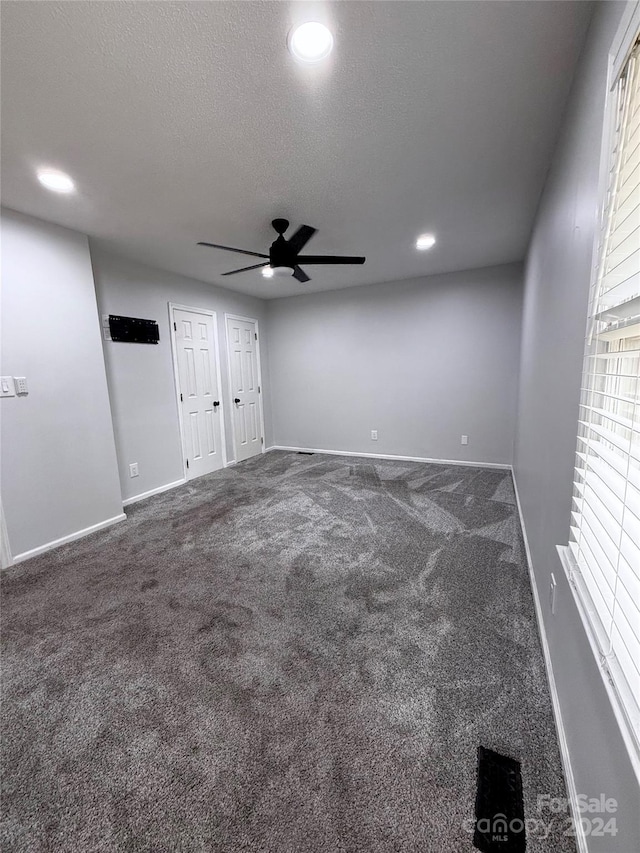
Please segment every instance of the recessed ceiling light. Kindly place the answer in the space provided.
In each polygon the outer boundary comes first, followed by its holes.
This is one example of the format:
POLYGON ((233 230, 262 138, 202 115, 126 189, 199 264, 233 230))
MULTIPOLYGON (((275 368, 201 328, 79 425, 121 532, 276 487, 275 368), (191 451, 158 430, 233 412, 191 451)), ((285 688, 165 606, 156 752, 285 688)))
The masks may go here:
POLYGON ((47 169, 40 169, 37 173, 38 181, 45 187, 50 190, 60 193, 70 193, 75 189, 75 185, 72 179, 66 174, 57 170, 47 169))
POLYGON ((317 22, 307 22, 293 29, 289 36, 289 50, 296 59, 306 63, 314 63, 322 61, 330 54, 333 46, 333 35, 327 27, 317 22))
POLYGON ((270 266, 267 266, 263 267, 261 272, 262 272, 263 277, 268 278, 270 278, 274 276, 274 270, 270 266))
POLYGON ((416 245, 417 250, 426 250, 432 248, 436 242, 436 237, 432 234, 422 234, 417 238, 416 245))

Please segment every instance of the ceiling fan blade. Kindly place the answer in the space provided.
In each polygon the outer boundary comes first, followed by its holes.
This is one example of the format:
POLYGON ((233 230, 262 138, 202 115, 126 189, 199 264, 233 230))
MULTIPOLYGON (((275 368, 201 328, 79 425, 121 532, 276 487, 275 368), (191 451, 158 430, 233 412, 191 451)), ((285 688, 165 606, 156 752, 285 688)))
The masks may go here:
POLYGON ((308 225, 301 225, 287 242, 290 248, 297 254, 306 244, 316 232, 318 230, 308 225))
POLYGON ((243 272, 256 269, 267 266, 269 262, 258 264, 235 270, 223 273, 221 275, 226 276, 243 272))
POLYGON ((365 264, 365 257, 349 256, 298 256, 296 260, 300 263, 311 264, 365 264))
POLYGON ((300 283, 305 283, 311 280, 309 276, 297 265, 294 268, 293 277, 297 279, 300 283))
POLYGON ((207 246, 234 252, 248 255, 263 258, 268 258, 269 255, 262 253, 258 253, 228 246, 216 244, 205 242, 198 242, 197 245, 207 246))

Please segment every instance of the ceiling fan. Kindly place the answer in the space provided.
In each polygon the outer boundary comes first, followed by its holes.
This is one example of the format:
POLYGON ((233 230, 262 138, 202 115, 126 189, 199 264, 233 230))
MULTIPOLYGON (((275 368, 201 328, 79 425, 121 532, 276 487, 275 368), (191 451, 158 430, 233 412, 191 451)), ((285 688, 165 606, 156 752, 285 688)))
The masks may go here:
POLYGON ((277 218, 272 221, 272 225, 278 236, 271 246, 268 254, 254 252, 227 246, 205 242, 201 242, 197 244, 267 259, 265 262, 223 273, 222 275, 231 275, 263 267, 270 267, 275 275, 286 276, 292 276, 302 283, 310 281, 310 277, 305 273, 299 264, 365 264, 365 258, 356 256, 300 255, 301 251, 317 230, 307 225, 301 225, 295 233, 287 240, 283 235, 290 225, 286 219, 277 218))

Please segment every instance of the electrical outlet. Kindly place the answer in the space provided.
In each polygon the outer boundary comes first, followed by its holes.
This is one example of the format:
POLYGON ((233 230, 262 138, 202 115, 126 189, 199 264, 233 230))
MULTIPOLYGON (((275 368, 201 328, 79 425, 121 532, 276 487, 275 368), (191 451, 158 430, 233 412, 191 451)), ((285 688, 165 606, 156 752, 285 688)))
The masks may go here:
POLYGON ((131 463, 129 466, 130 473, 130 477, 135 478, 133 477, 138 477, 139 475, 138 463, 131 463))
POLYGON ((461 435, 461 445, 468 445, 468 436, 466 435, 461 435))
POLYGON ((378 431, 376 430, 371 430, 371 440, 377 441, 378 439, 378 431))
POLYGON ((556 597, 557 583, 555 577, 552 572, 550 576, 549 595, 549 601, 551 614, 554 615, 555 613, 556 597))

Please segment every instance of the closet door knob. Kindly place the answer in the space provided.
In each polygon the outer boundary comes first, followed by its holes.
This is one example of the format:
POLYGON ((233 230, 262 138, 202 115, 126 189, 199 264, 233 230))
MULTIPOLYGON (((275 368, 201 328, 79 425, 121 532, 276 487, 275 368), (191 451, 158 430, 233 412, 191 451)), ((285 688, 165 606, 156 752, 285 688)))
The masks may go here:
POLYGON ((239 398, 236 397, 233 402, 237 404, 241 402, 239 398))

